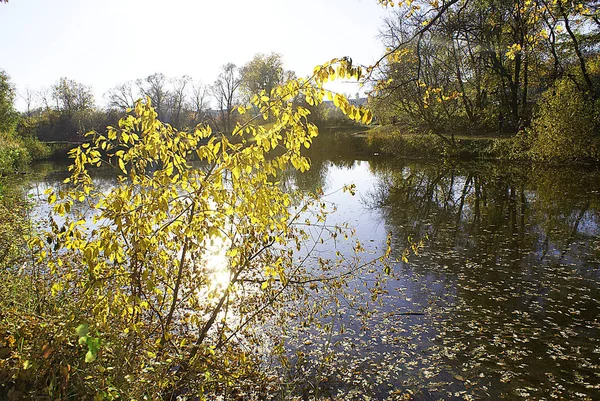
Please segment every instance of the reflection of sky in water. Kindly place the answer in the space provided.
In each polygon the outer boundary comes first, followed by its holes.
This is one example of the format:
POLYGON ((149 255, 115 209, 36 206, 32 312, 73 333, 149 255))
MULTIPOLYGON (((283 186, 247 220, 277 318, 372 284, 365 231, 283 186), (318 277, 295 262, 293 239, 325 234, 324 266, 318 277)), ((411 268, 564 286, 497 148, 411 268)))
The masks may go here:
POLYGON ((371 210, 364 207, 362 200, 373 189, 376 179, 369 170, 368 162, 364 161, 356 161, 352 168, 348 169, 331 166, 329 172, 327 186, 324 190, 325 192, 334 191, 332 194, 327 196, 326 200, 331 203, 338 206, 338 211, 331 216, 334 222, 338 224, 348 223, 359 232, 361 241, 373 241, 377 245, 385 244, 385 240, 387 236, 382 215, 378 210, 371 210), (347 192, 340 191, 343 187, 354 183, 356 186, 355 196, 352 196, 347 192))

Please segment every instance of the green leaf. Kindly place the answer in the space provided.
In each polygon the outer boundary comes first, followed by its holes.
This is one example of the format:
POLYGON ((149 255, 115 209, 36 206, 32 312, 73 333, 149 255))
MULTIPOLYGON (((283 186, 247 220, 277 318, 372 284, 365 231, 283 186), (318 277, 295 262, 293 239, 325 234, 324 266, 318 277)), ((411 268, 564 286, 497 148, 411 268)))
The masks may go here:
POLYGON ((87 324, 81 324, 77 327, 76 332, 79 337, 86 337, 89 332, 89 325, 87 324))
POLYGON ((86 354, 85 358, 85 362, 88 363, 94 362, 96 360, 97 356, 92 353, 92 351, 88 351, 86 354))

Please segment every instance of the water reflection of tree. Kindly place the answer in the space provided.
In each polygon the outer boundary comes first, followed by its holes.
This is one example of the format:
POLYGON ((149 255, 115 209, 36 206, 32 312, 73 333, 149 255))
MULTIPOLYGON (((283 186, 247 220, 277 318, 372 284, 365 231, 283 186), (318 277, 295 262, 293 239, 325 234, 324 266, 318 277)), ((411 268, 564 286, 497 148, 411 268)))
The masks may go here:
POLYGON ((340 188, 328 188, 327 178, 331 167, 346 169, 350 169, 354 166, 361 154, 360 150, 364 147, 362 138, 358 138, 348 134, 344 134, 326 133, 316 138, 310 148, 303 151, 304 155, 310 158, 311 167, 307 172, 302 172, 292 169, 287 170, 281 180, 289 189, 295 187, 301 191, 312 192, 322 189, 326 192, 330 190, 336 190, 340 188))
POLYGON ((384 208, 388 222, 395 227, 401 227, 405 237, 421 238, 427 234, 435 241, 462 253, 471 260, 491 264, 508 258, 516 266, 520 255, 534 252, 540 260, 549 257, 549 250, 565 253, 575 239, 597 234, 599 225, 600 173, 590 172, 583 174, 567 170, 532 169, 524 166, 483 165, 453 166, 406 163, 391 164, 387 162, 371 161, 372 170, 379 178, 378 189, 367 199, 370 206, 384 208))
POLYGON ((384 208, 387 225, 393 229, 397 249, 405 249, 408 237, 421 238, 428 234, 430 240, 420 256, 412 258, 407 274, 447 276, 447 291, 457 293, 452 305, 439 305, 434 293, 430 293, 430 313, 438 315, 430 322, 437 332, 437 345, 429 360, 435 374, 458 377, 488 396, 555 397, 571 397, 577 392, 593 398, 600 394, 593 384, 596 380, 600 327, 597 317, 600 312, 599 292, 600 228, 599 221, 600 179, 598 171, 551 169, 483 164, 458 166, 430 165, 401 162, 397 164, 372 163, 372 170, 380 179, 380 184, 369 200, 370 206, 384 208))

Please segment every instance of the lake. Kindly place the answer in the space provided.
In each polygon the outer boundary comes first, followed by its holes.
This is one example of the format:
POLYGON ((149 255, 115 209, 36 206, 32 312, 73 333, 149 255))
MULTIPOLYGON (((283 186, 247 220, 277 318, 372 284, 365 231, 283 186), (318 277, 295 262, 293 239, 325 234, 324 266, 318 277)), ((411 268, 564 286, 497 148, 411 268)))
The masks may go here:
MULTIPOLYGON (((390 233, 393 263, 389 274, 382 274, 378 265, 349 281, 345 293, 321 299, 332 304, 318 324, 301 324, 301 313, 290 313, 291 324, 278 334, 288 347, 286 367, 275 367, 300 395, 346 399, 600 399, 600 169, 520 165, 491 162, 452 163, 399 160, 361 154, 351 142, 320 140, 311 148, 312 169, 305 174, 289 173, 284 184, 310 192, 322 186, 332 208, 331 223, 349 223, 363 246, 365 258, 375 258, 383 252, 390 233), (357 185, 354 197, 338 190, 349 183, 357 185), (402 256, 413 243, 417 248, 403 263, 402 256)), ((43 190, 60 184, 66 175, 66 164, 38 163, 24 182, 33 198, 43 200, 43 190)), ((45 216, 49 209, 40 201, 32 213, 36 218, 45 216)), ((111 174, 101 174, 95 178, 109 189, 113 182, 111 174)), ((350 251, 350 242, 327 248, 324 252, 350 251)))

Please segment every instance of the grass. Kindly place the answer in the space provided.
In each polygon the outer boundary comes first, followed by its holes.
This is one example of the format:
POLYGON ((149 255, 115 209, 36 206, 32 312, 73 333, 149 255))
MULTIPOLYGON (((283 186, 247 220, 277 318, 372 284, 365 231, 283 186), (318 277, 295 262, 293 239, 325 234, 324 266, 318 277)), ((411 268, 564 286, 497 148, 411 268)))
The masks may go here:
POLYGON ((449 142, 450 138, 446 140, 439 136, 429 133, 420 134, 412 133, 401 133, 399 127, 388 125, 375 127, 367 132, 367 144, 376 152, 406 158, 428 159, 441 158, 474 159, 497 159, 508 158, 506 153, 510 143, 510 138, 506 134, 486 133, 475 135, 458 134, 454 136, 455 142, 453 147, 449 142))

